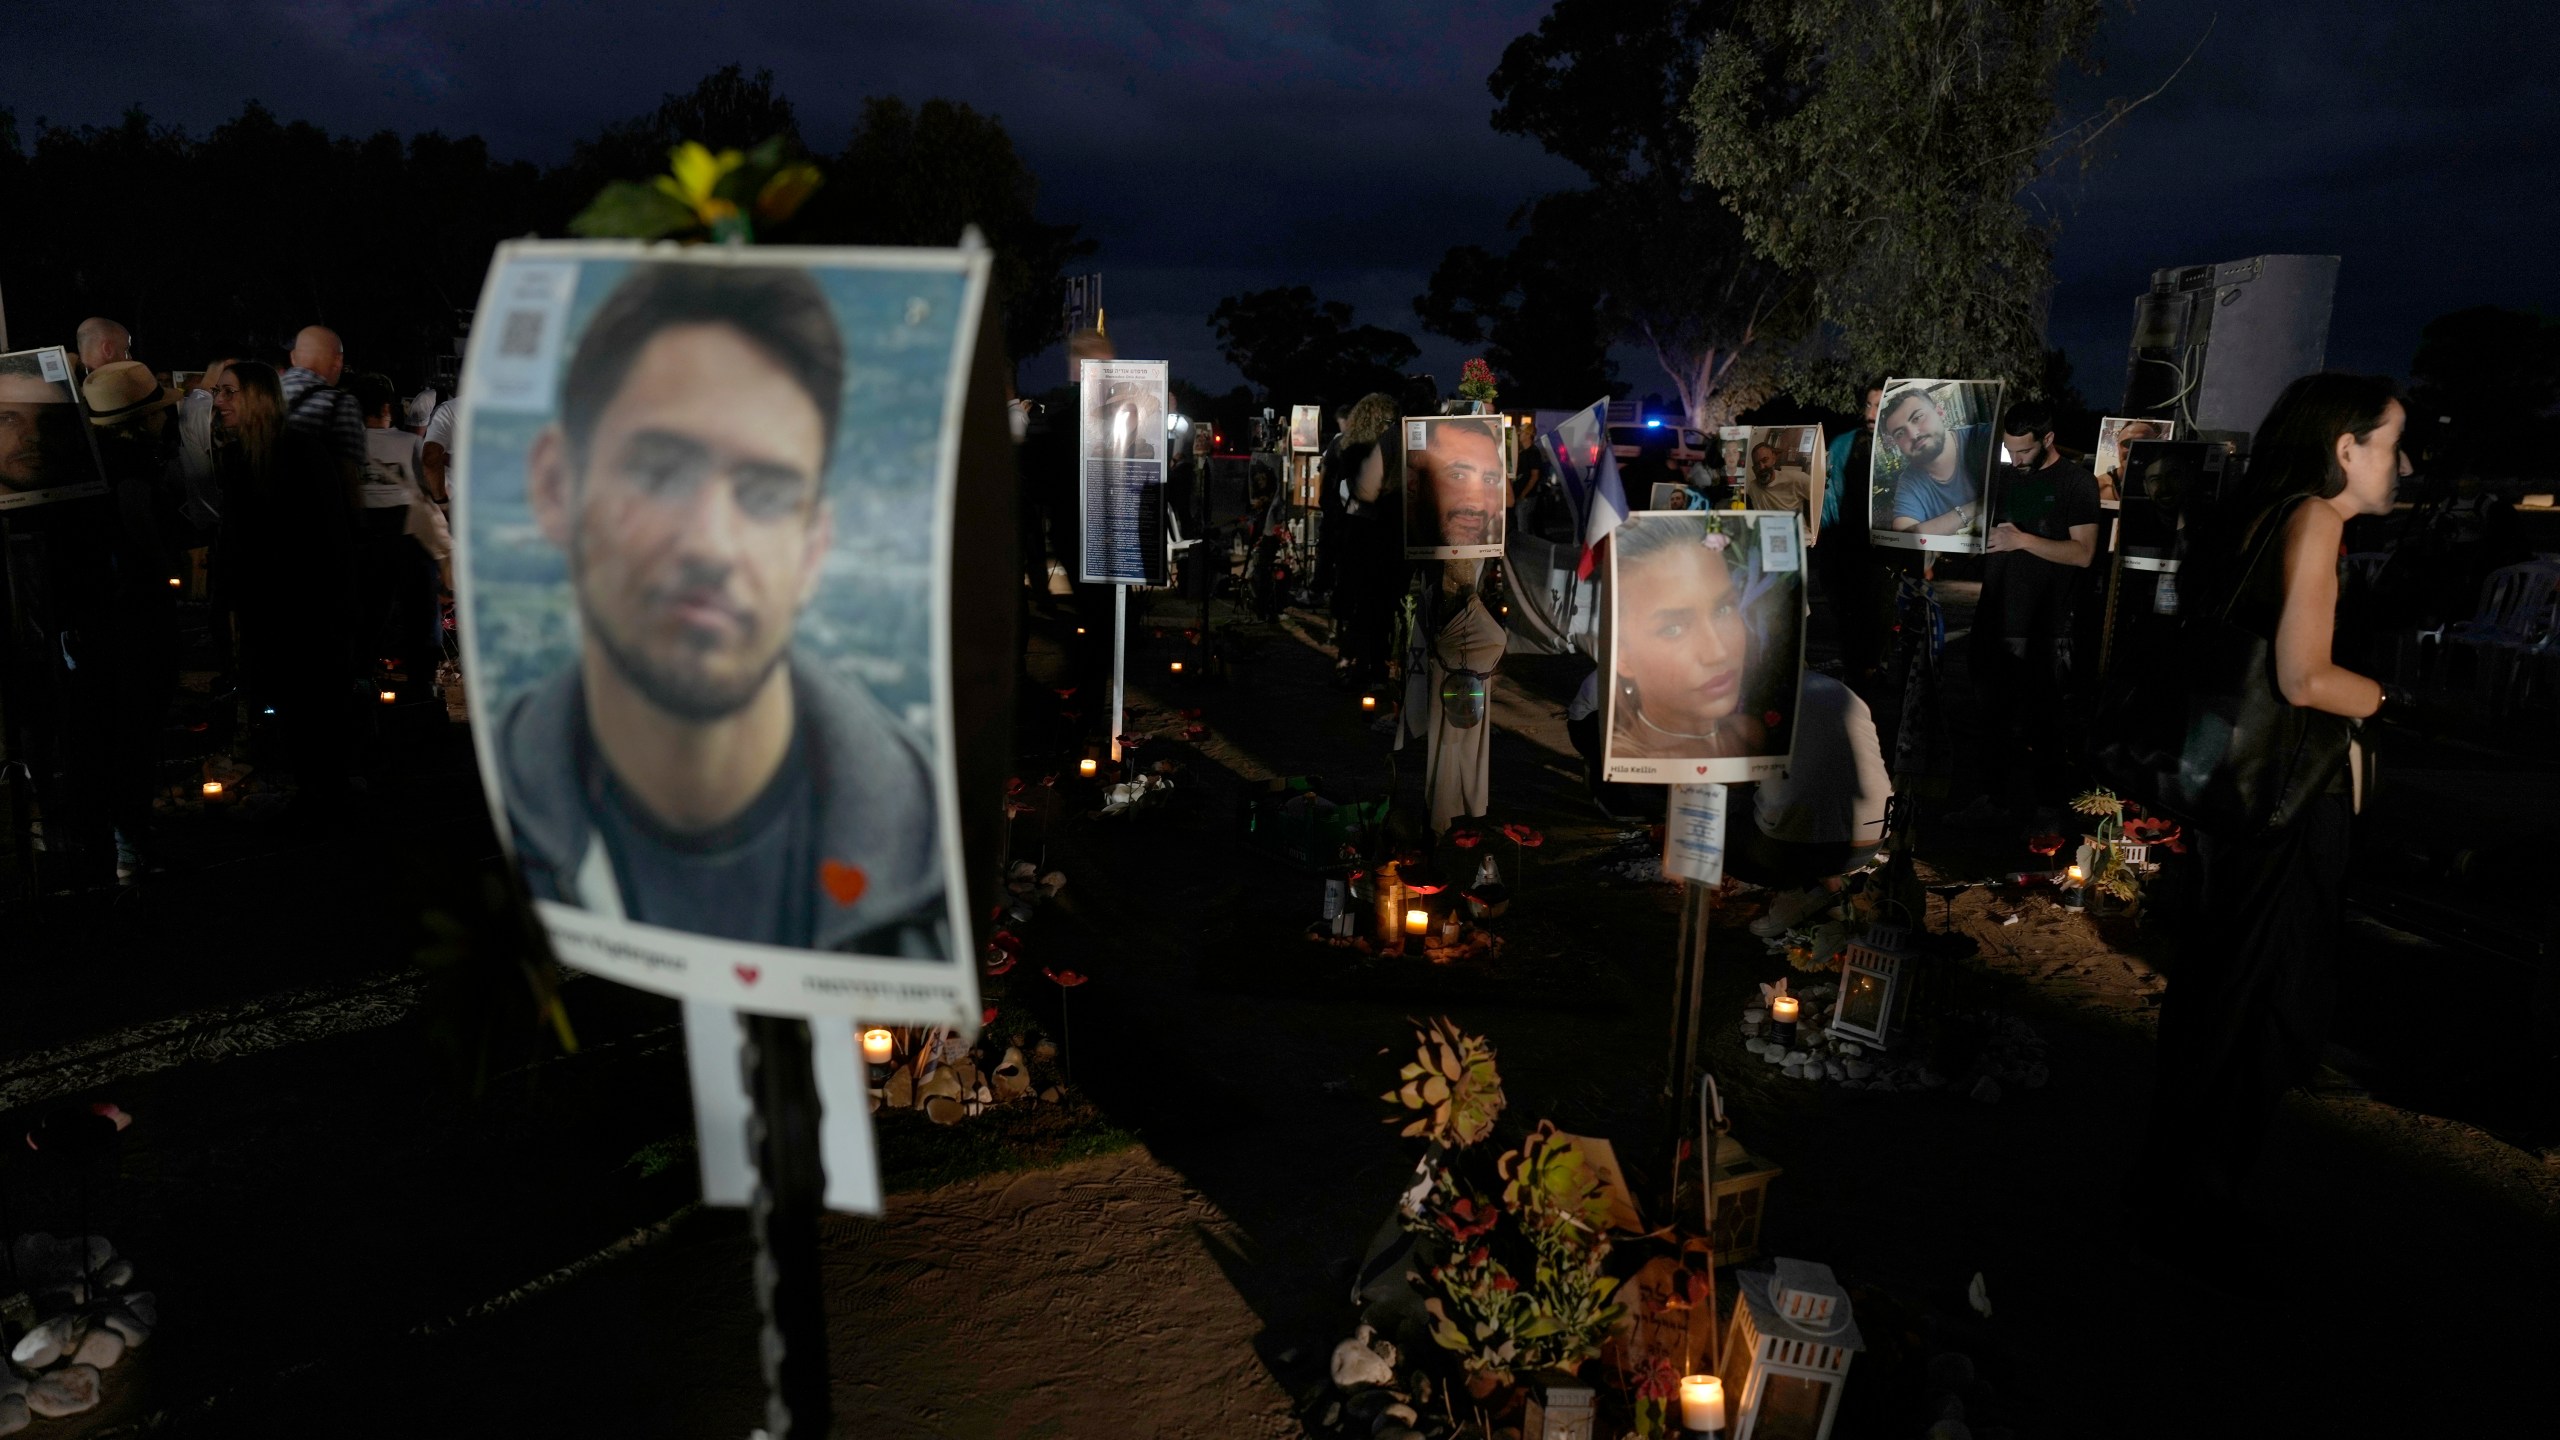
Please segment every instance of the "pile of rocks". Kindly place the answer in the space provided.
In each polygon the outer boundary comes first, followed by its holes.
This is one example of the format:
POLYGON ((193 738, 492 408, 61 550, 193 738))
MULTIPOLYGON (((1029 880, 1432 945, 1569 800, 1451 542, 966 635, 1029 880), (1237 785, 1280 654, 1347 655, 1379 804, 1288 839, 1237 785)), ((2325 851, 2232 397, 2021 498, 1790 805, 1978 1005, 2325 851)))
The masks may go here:
POLYGON ((1741 1025, 1746 1050, 1792 1079, 1831 1083, 1847 1089, 1893 1092, 1948 1089, 1951 1085, 1978 1102, 1993 1103, 2000 1099, 2005 1087, 2037 1090, 2050 1081, 2045 1040, 2023 1021, 2008 1015, 1970 1016, 1983 1033, 1984 1042, 1977 1060, 1960 1075, 1944 1074, 1930 1062, 1906 1053, 1889 1052, 1828 1029, 1837 984, 1811 986, 1800 994, 1805 1016, 1791 1045, 1777 1040, 1762 1008, 1746 1009, 1741 1025))
POLYGON ((102 1374, 148 1340, 158 1319, 153 1294, 131 1291, 135 1268, 102 1236, 59 1238, 40 1232, 19 1237, 11 1247, 12 1272, 23 1289, 0 1299, 0 1336, 9 1342, 8 1363, 0 1366, 0 1437, 25 1429, 37 1417, 62 1417, 82 1414, 101 1403, 102 1374))

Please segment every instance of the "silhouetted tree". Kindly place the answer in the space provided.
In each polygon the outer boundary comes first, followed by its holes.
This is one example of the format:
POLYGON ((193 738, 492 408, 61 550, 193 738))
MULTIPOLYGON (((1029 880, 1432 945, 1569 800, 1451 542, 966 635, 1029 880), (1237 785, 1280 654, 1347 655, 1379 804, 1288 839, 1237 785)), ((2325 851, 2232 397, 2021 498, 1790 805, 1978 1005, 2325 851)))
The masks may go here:
POLYGON ((1319 301, 1309 286, 1293 286, 1250 292, 1221 299, 1209 318, 1224 356, 1260 393, 1261 403, 1276 406, 1310 403, 1336 404, 1377 390, 1398 395, 1405 389, 1402 368, 1418 358, 1420 348, 1404 334, 1375 325, 1355 324, 1352 307, 1340 301, 1319 301))
POLYGON ((2560 433, 2560 321, 2541 314, 2481 305, 2443 315, 2427 323, 2412 362, 2411 434, 2422 438, 2439 473, 2471 470, 2491 479, 2554 473, 2553 443, 2560 433))

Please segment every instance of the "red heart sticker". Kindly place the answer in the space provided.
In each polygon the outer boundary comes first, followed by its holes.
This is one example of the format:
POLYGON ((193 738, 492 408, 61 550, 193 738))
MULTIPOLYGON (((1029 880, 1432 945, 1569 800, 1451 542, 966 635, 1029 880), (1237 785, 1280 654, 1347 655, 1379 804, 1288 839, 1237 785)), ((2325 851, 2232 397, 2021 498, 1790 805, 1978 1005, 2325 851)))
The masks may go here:
POLYGON ((743 985, 751 987, 757 982, 761 975, 760 967, 744 964, 737 964, 732 967, 734 973, 743 985))
POLYGON ((821 886, 837 905, 849 906, 858 901, 867 890, 868 882, 867 874, 861 867, 826 858, 820 865, 821 886))
POLYGON ((1703 775, 1708 772, 1709 766, 1703 764, 1696 767, 1697 773, 1703 775))

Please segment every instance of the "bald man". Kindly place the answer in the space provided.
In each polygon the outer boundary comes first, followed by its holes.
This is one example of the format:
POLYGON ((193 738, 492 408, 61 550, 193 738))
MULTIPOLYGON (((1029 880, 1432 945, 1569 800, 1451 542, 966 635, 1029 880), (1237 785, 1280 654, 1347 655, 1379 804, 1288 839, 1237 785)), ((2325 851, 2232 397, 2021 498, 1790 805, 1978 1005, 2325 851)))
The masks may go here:
POLYGON ((361 410, 353 396, 335 388, 346 367, 346 359, 340 337, 330 328, 315 325, 299 330, 289 355, 289 367, 279 377, 284 401, 286 426, 328 442, 340 460, 352 488, 360 483, 367 455, 367 443, 361 410))
POLYGON ((106 365, 130 358, 131 334, 123 324, 104 317, 89 317, 76 328, 76 345, 81 365, 85 371, 93 373, 106 365))

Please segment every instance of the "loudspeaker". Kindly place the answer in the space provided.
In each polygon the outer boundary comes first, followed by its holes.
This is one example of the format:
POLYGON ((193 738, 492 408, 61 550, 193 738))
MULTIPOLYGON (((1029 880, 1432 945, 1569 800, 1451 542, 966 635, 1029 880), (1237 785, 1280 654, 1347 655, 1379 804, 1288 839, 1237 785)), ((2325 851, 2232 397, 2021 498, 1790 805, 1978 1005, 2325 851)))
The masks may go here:
POLYGON ((2177 420, 2182 438, 2230 438, 2245 443, 2283 388, 2298 376, 2321 368, 2340 261, 2335 255, 2267 255, 2230 263, 2153 271, 2151 290, 2136 299, 2122 415, 2177 420))

